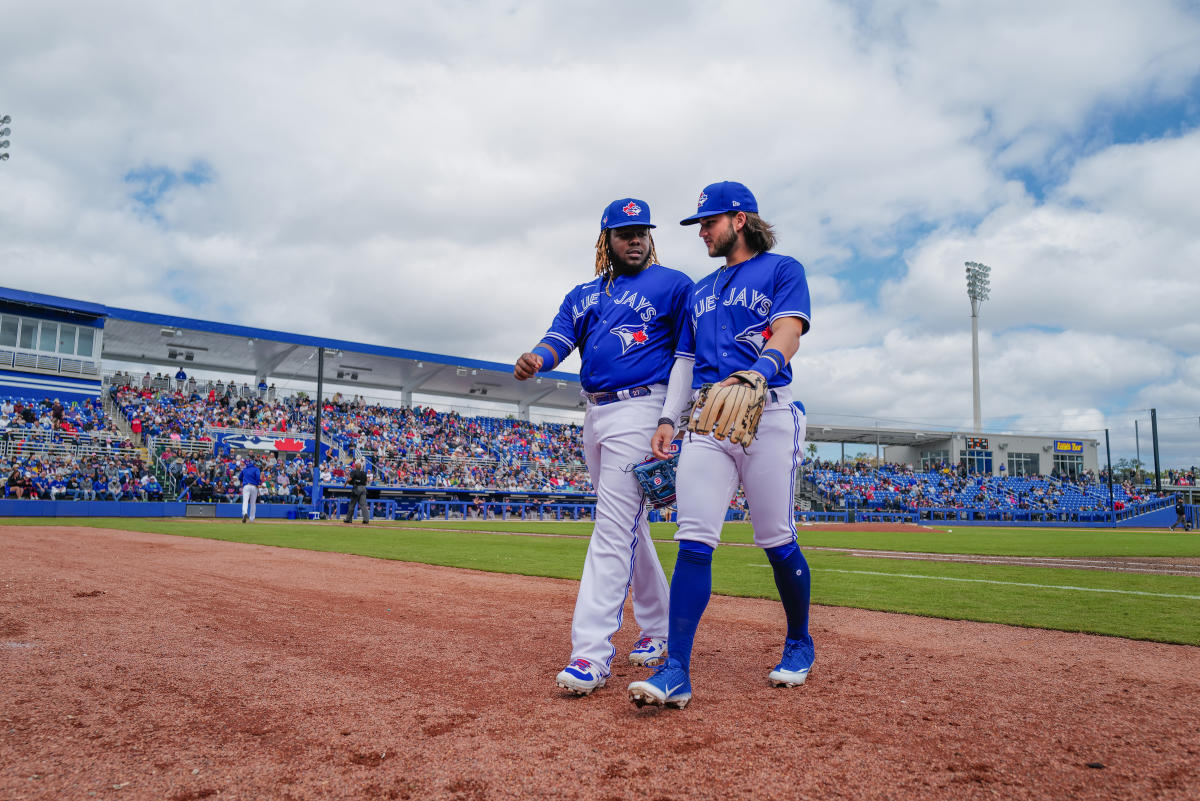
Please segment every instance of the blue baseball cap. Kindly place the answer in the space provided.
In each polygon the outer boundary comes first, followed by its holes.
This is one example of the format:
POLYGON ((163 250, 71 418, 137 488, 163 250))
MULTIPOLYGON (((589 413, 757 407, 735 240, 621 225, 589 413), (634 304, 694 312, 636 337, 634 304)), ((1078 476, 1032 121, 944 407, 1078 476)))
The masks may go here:
POLYGON ((633 198, 623 198, 614 201, 607 206, 601 219, 601 231, 619 227, 640 226, 651 228, 657 227, 651 223, 649 205, 644 201, 633 198))
POLYGON ((747 212, 758 213, 757 201, 748 188, 743 184, 731 181, 726 181, 711 184, 705 187, 698 199, 696 214, 682 220, 680 225, 690 225, 698 222, 703 218, 728 212, 747 212))

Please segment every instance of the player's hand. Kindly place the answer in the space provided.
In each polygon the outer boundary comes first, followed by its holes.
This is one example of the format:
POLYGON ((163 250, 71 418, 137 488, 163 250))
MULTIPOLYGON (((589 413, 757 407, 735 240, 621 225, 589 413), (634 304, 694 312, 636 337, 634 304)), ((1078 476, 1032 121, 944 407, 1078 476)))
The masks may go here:
POLYGON ((672 455, 667 450, 674 438, 675 432, 675 425, 668 423, 664 423, 659 425, 651 439, 652 452, 658 459, 667 459, 672 455))
POLYGON ((523 381, 536 375, 543 365, 543 359, 541 356, 528 352, 521 355, 514 366, 513 374, 516 379, 523 381))
MULTIPOLYGON (((742 380, 734 376, 730 376, 715 385, 718 386, 727 386, 735 384, 744 383, 742 380)), ((748 373, 752 372, 758 375, 757 371, 745 371, 748 373)), ((762 379, 765 383, 765 378, 762 379)))

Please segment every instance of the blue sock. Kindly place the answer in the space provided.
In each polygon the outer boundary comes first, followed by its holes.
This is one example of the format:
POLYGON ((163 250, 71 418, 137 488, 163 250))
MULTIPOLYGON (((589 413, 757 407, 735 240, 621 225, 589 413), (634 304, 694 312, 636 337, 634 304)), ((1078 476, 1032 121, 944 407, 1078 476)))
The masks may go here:
POLYGON ((764 549, 772 566, 776 583, 787 619, 787 638, 793 640, 809 640, 808 624, 811 589, 811 578, 807 562, 798 546, 794 542, 777 548, 764 549))
POLYGON ((681 540, 670 588, 668 643, 668 656, 682 664, 684 670, 689 670, 694 637, 700 620, 711 595, 713 549, 700 542, 681 540))

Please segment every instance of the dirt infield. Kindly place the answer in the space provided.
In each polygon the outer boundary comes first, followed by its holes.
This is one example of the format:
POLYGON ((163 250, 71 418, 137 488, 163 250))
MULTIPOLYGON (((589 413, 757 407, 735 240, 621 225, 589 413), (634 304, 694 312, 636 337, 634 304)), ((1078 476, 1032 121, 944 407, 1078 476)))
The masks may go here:
MULTIPOLYGON (((646 673, 616 662, 610 686, 583 700, 565 696, 552 682, 568 654, 568 631, 576 584, 331 554, 87 528, 0 527, 0 794, 5 799, 499 799, 984 799, 1196 799, 1200 792, 1200 648, 824 607, 812 611, 818 659, 808 685, 792 690, 769 689, 764 676, 777 659, 783 615, 776 602, 714 597, 696 640, 693 704, 685 711, 638 709, 626 701, 624 685, 646 673)), ((615 642, 623 653, 637 634, 627 625, 615 642)))

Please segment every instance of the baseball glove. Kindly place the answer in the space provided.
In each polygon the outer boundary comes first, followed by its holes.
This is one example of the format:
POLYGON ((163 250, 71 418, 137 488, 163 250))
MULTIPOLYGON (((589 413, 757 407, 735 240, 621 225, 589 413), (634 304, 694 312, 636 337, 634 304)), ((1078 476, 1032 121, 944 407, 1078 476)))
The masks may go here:
POLYGON ((730 442, 747 447, 752 443, 758 428, 768 392, 767 380, 760 374, 749 370, 732 373, 730 377, 738 379, 738 383, 727 385, 706 385, 701 388, 688 422, 688 430, 697 434, 710 434, 720 440, 728 438, 730 442))
POLYGON ((673 504, 676 500, 676 468, 679 456, 675 455, 665 460, 648 459, 633 468, 633 474, 643 490, 647 503, 656 508, 661 508, 673 504))

